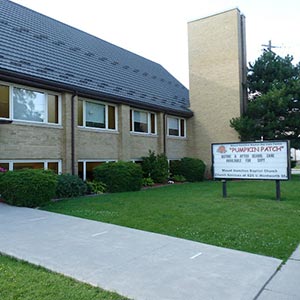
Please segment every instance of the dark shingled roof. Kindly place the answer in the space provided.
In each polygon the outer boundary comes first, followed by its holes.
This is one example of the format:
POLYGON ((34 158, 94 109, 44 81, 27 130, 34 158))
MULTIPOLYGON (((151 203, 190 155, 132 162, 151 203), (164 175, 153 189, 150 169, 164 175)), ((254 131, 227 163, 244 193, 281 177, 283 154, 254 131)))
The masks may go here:
POLYGON ((7 73, 18 76, 31 78, 52 86, 59 85, 80 94, 93 95, 97 98, 104 97, 133 105, 155 109, 191 117, 192 113, 189 109, 189 92, 182 84, 160 65, 119 47, 79 30, 12 2, 7 0, 0 0, 0 76, 7 73))

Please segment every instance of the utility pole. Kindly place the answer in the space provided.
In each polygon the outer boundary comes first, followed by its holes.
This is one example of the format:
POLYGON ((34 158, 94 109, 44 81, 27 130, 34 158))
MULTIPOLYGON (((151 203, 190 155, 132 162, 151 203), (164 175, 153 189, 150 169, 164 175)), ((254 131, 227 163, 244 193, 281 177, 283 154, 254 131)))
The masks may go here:
POLYGON ((271 40, 270 41, 269 39, 268 44, 263 44, 260 46, 266 47, 268 51, 272 51, 272 48, 282 48, 278 46, 273 46, 271 40))

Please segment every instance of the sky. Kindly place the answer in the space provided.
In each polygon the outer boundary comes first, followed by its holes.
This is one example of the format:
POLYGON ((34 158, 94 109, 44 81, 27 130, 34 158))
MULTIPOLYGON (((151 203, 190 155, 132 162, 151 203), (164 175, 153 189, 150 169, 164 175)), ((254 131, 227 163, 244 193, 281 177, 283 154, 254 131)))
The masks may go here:
POLYGON ((208 16, 237 7, 246 18, 247 62, 253 62, 261 55, 264 44, 271 40, 273 45, 277 47, 272 50, 282 56, 289 54, 294 56, 294 63, 300 62, 300 40, 299 36, 300 24, 300 0, 287 0, 283 1, 275 0, 150 0, 86 0, 82 1, 68 0, 12 0, 15 2, 98 37, 156 62, 160 64, 187 87, 189 86, 188 63, 188 42, 187 23, 208 16))

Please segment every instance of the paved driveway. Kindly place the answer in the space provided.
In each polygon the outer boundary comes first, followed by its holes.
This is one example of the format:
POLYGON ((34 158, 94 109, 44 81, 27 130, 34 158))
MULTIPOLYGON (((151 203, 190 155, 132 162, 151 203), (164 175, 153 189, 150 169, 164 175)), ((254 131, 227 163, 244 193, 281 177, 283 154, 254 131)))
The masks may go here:
POLYGON ((137 300, 205 300, 209 299, 226 300, 254 299, 268 280, 274 273, 282 261, 276 259, 213 246, 108 224, 33 209, 13 207, 0 203, 0 252, 43 266, 49 269, 121 294, 137 300))

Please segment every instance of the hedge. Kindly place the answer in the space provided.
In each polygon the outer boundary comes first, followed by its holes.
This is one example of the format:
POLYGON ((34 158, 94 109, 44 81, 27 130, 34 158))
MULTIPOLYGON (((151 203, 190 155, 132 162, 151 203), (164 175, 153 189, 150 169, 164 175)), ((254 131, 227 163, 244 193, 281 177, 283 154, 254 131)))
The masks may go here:
POLYGON ((76 175, 64 174, 60 174, 62 175, 58 175, 57 180, 56 197, 59 198, 63 198, 76 197, 81 196, 85 194, 87 190, 87 187, 85 183, 76 175))
POLYGON ((112 193, 116 192, 133 191, 137 191, 141 189, 142 185, 142 171, 140 165, 130 162, 119 161, 117 162, 111 162, 103 164, 93 169, 94 176, 94 180, 105 184, 107 188, 106 191, 112 193))
POLYGON ((202 181, 204 179, 205 165, 202 160, 194 158, 187 157, 183 157, 180 161, 173 162, 173 166, 170 170, 173 176, 176 175, 180 175, 184 176, 185 179, 190 182, 202 181))
POLYGON ((57 175, 50 171, 41 170, 35 169, 24 169, 16 171, 8 171, 1 174, 0 187, 0 194, 2 198, 6 203, 17 206, 35 207, 40 206, 48 202, 53 198, 54 198, 57 184, 57 175))

